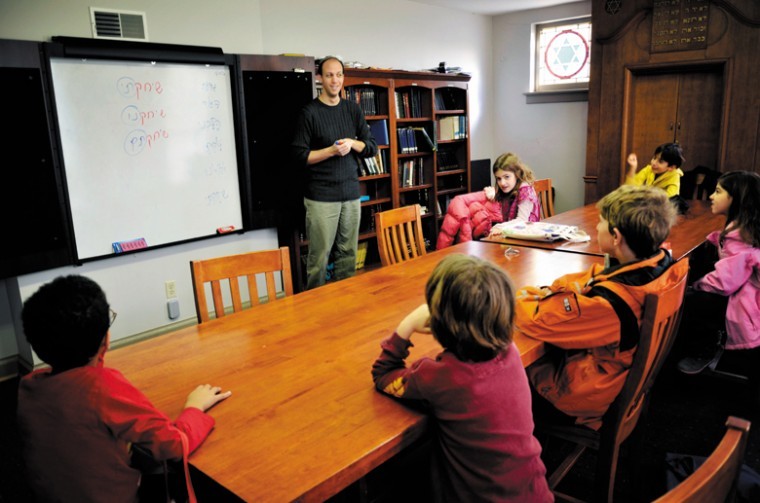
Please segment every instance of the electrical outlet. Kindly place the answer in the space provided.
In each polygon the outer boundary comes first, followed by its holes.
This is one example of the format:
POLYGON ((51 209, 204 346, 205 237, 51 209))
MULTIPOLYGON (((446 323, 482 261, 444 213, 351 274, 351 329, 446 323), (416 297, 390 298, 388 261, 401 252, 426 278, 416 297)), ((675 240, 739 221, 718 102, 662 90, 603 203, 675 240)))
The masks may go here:
POLYGON ((167 280, 165 283, 165 288, 167 300, 168 299, 176 298, 176 284, 175 280, 167 280))

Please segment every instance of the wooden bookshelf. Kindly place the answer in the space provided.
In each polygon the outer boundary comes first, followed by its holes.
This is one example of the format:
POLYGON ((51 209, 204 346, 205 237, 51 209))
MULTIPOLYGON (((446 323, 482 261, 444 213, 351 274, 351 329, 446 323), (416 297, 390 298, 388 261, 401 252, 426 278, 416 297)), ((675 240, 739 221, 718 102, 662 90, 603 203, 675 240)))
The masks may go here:
POLYGON ((450 199, 457 194, 470 192, 470 153, 468 111, 468 76, 422 72, 410 72, 383 70, 345 69, 344 98, 357 100, 364 111, 368 124, 385 121, 387 128, 388 145, 379 148, 387 151, 386 175, 360 177, 361 193, 369 195, 371 200, 362 203, 362 220, 359 240, 370 240, 365 267, 371 267, 377 259, 374 220, 375 212, 412 204, 420 204, 423 208, 423 230, 430 247, 435 247, 441 220, 450 199), (454 122, 454 117, 459 127, 459 137, 439 141, 441 121, 454 122), (413 136, 416 151, 409 151, 409 135, 404 142, 403 131, 413 136), (425 140, 425 135, 431 140, 432 146, 425 140))

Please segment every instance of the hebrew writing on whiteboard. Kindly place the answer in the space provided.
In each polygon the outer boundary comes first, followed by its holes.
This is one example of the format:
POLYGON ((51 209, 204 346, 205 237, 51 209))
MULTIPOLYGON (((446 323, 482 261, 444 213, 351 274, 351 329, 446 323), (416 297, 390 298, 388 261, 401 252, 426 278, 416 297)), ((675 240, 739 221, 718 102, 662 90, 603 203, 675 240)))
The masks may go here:
POLYGON ((219 228, 243 229, 229 68, 219 65, 181 64, 52 58, 51 66, 65 172, 78 258, 85 259, 131 250, 130 244, 141 243, 141 247, 152 247, 216 234, 219 228))

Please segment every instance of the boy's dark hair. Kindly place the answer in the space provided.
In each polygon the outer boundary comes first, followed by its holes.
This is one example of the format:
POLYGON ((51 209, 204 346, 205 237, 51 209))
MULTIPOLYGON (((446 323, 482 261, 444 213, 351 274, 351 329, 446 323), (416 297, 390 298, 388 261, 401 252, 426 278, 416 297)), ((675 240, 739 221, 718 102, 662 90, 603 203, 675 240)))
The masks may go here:
POLYGON ((725 190, 732 199, 727 215, 726 225, 721 234, 721 240, 730 231, 738 226, 742 240, 754 247, 760 248, 760 175, 754 172, 744 171, 729 171, 720 176, 717 183, 725 190))
POLYGON ((511 343, 513 328, 515 295, 512 283, 505 272, 490 262, 462 254, 446 256, 435 268, 426 284, 426 300, 431 313, 430 325, 433 335, 442 346, 453 353, 462 361, 485 361, 491 359, 511 343))
POLYGON ((677 168, 681 167, 685 159, 683 155, 683 151, 680 145, 676 143, 666 143, 656 147, 653 157, 657 157, 658 153, 660 155, 660 159, 665 162, 670 166, 674 166, 677 168))
POLYGON ((85 365, 97 353, 109 327, 109 305, 103 291, 97 283, 90 279, 79 275, 72 275, 57 278, 41 287, 25 301, 22 311, 22 323, 27 340, 40 358, 58 372, 85 365))
POLYGON ((319 62, 318 67, 317 74, 321 76, 323 75, 323 67, 326 62, 333 60, 339 62, 341 66, 341 72, 345 72, 344 64, 339 57, 329 55, 322 58, 319 62))
POLYGON ((614 191, 608 194, 597 203, 601 216, 608 222, 610 234, 616 227, 625 238, 626 243, 638 258, 642 259, 654 255, 667 237, 677 217, 677 211, 664 190, 653 186, 646 186, 623 185, 614 191))

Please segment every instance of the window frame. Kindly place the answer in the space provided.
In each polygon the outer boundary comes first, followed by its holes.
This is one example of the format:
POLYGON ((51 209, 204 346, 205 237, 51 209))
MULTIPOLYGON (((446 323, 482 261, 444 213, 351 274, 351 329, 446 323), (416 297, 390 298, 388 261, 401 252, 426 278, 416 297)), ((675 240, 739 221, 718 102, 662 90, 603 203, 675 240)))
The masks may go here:
MULTIPOLYGON (((563 95, 576 96, 573 98, 560 101, 577 101, 585 99, 579 96, 584 94, 587 100, 590 79, 584 82, 574 82, 555 84, 540 85, 539 73, 541 69, 541 63, 545 56, 539 44, 541 30, 548 28, 553 28, 565 26, 575 26, 586 23, 591 24, 591 15, 584 15, 569 18, 533 23, 531 33, 531 57, 530 86, 531 92, 527 93, 529 96, 546 95, 543 99, 534 102, 546 102, 546 97, 550 95, 563 95)), ((583 39, 587 46, 587 60, 584 66, 588 66, 590 75, 591 57, 591 34, 587 40, 583 39)), ((593 35, 593 26, 591 26, 592 33, 593 35)))

